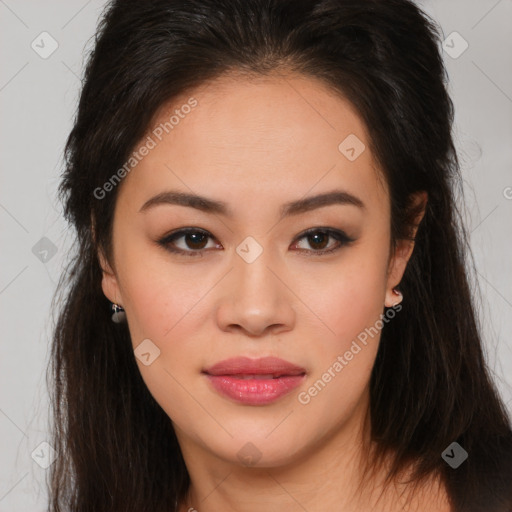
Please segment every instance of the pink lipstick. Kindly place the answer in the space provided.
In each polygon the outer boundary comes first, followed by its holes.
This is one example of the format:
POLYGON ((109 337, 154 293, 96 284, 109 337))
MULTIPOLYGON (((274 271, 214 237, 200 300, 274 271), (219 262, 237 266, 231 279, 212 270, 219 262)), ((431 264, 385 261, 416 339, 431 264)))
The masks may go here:
POLYGON ((281 359, 273 357, 266 357, 258 359, 252 359, 245 357, 236 357, 219 362, 203 371, 214 389, 220 394, 237 402, 247 405, 266 405, 276 401, 290 392, 301 384, 304 379, 306 373, 305 369, 281 359))

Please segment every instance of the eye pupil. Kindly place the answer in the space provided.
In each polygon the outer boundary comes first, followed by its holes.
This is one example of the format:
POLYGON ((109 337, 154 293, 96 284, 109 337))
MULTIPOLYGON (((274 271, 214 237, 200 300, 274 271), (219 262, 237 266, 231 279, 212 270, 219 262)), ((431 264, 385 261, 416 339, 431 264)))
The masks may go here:
POLYGON ((203 247, 198 247, 193 244, 199 244, 200 246, 202 242, 204 245, 204 242, 207 237, 205 234, 201 233, 189 233, 185 235, 185 239, 189 248, 196 249, 200 249, 203 247), (191 240, 192 238, 192 245, 189 244, 188 241, 191 240))
POLYGON ((317 232, 317 233, 309 235, 307 236, 310 240, 314 239, 315 240, 311 245, 311 246, 321 250, 325 248, 326 244, 325 242, 327 242, 329 237, 328 235, 322 232, 317 232), (317 244, 320 243, 321 247, 317 247, 316 244, 317 244))

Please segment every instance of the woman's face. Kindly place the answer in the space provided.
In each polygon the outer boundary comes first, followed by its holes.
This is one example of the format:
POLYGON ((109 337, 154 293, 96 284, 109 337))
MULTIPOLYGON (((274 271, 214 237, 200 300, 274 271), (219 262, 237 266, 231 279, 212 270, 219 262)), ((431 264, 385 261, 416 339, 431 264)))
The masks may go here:
POLYGON ((351 105, 311 78, 277 77, 257 80, 224 78, 195 90, 159 112, 158 118, 136 149, 141 158, 120 183, 113 228, 113 266, 109 266, 102 256, 104 295, 125 308, 137 363, 148 389, 172 421, 185 455, 200 454, 240 464, 271 467, 289 463, 339 436, 354 436, 368 406, 368 386, 378 347, 384 305, 391 306, 397 299, 390 289, 399 282, 410 253, 408 249, 390 259, 390 208, 388 191, 372 157, 364 125, 351 105), (264 360, 257 368, 229 361, 215 373, 213 365, 239 356, 254 361, 271 356, 288 362, 294 369, 264 360), (176 204, 172 193, 207 198, 176 204), (169 235, 188 228, 193 234, 169 235))

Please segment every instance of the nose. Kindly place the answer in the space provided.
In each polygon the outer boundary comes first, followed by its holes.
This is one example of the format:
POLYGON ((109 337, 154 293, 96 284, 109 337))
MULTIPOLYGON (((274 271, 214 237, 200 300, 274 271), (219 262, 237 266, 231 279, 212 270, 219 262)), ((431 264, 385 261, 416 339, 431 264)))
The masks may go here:
POLYGON ((226 283, 216 311, 218 325, 223 331, 232 332, 240 331, 250 337, 261 337, 271 333, 276 335, 294 328, 296 317, 295 311, 293 307, 294 295, 287 284, 288 279, 281 267, 266 256, 267 250, 263 252, 255 261, 249 263, 237 255, 235 257, 233 270, 228 274, 226 283))

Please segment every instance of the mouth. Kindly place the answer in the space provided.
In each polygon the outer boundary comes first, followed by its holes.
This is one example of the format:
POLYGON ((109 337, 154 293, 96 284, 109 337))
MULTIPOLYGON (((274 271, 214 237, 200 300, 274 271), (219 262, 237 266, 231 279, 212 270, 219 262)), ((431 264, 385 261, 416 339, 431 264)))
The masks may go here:
POLYGON ((224 375, 235 379, 246 380, 254 379, 258 380, 262 380, 277 379, 283 377, 289 377, 299 375, 303 375, 303 373, 299 373, 294 375, 290 374, 234 374, 224 375))
POLYGON ((222 361, 208 368, 202 372, 207 378, 213 390, 225 398, 246 405, 265 405, 275 402, 289 393, 303 382, 307 373, 305 369, 281 359, 270 357, 255 359, 251 359, 244 357, 240 357, 222 361))

